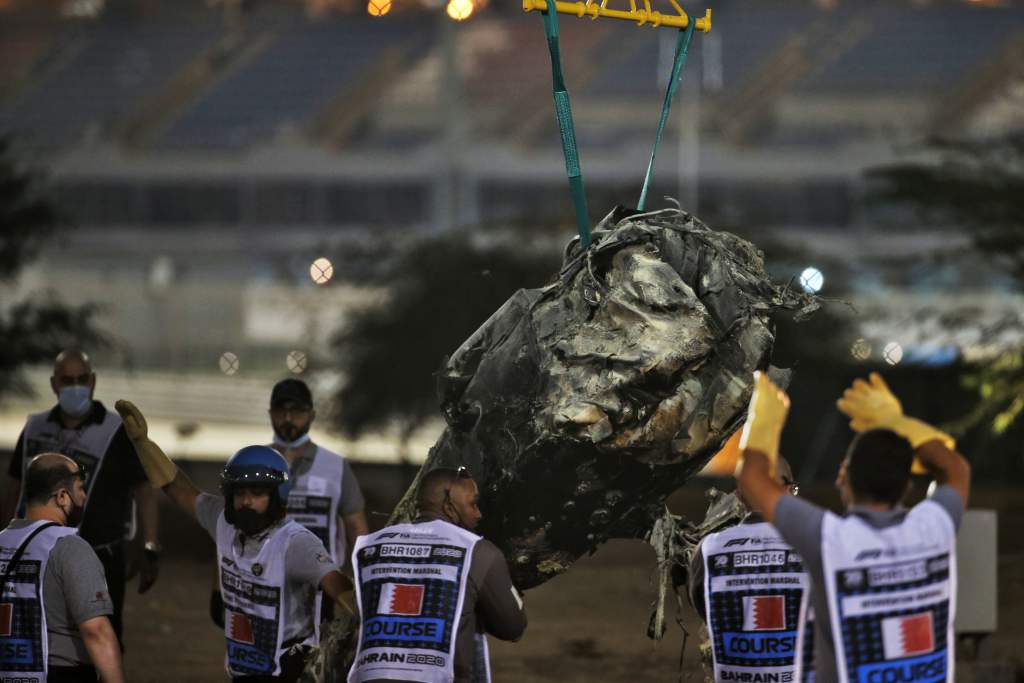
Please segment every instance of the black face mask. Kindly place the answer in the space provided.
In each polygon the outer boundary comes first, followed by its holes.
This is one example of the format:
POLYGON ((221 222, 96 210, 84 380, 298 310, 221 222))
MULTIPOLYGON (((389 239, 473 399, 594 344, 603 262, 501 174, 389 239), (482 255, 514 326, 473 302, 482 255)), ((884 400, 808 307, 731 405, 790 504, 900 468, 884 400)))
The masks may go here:
POLYGON ((273 521, 268 513, 259 513, 247 506, 233 512, 233 525, 246 536, 253 536, 258 534, 270 526, 273 521))
POLYGON ((72 507, 70 511, 65 513, 66 520, 65 525, 69 527, 78 527, 81 523, 84 516, 84 506, 76 505, 72 499, 72 507))

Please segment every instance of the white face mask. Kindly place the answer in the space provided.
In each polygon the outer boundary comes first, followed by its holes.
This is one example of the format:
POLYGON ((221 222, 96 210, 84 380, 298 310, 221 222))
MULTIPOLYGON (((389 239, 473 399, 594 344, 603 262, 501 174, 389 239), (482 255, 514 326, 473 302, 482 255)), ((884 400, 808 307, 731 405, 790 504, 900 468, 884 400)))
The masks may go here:
POLYGON ((275 433, 273 436, 273 442, 274 444, 290 450, 297 448, 309 442, 310 438, 308 431, 294 440, 289 442, 283 440, 280 436, 275 433))
POLYGON ((70 417, 77 418, 85 416, 89 411, 92 405, 91 388, 87 386, 79 385, 65 386, 59 390, 58 397, 58 401, 62 411, 70 417))

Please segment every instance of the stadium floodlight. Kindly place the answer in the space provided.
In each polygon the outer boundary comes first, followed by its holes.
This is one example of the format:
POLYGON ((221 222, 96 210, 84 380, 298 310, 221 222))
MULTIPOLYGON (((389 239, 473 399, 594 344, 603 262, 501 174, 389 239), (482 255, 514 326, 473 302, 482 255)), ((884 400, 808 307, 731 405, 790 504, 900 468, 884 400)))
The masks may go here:
POLYGON ((460 22, 466 20, 472 15, 475 8, 472 0, 449 0, 446 10, 449 17, 454 20, 460 22))
POLYGON ((369 0, 367 6, 367 13, 372 16, 379 17, 387 15, 390 11, 392 7, 392 3, 391 0, 369 0))
POLYGON ((869 341, 863 338, 858 338, 851 346, 850 353, 857 360, 864 361, 871 357, 872 347, 869 341))
POLYGON ((824 283, 824 274, 818 269, 812 266, 804 269, 799 278, 800 285, 806 293, 814 294, 820 291, 824 283))
POLYGON ((886 362, 891 365, 896 365, 900 363, 903 358, 904 352, 902 346, 897 342, 894 341, 887 343, 883 350, 883 357, 886 362))
POLYGON ((330 260, 325 257, 318 258, 310 265, 309 272, 311 278, 317 285, 323 285, 330 281, 333 275, 333 265, 330 260))

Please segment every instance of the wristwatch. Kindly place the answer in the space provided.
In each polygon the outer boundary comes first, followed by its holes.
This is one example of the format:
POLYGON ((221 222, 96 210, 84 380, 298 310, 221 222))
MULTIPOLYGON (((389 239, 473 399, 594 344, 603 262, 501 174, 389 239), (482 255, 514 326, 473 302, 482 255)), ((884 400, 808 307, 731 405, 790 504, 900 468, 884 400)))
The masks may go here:
POLYGON ((157 542, 146 542, 144 545, 144 550, 150 553, 159 555, 162 551, 162 546, 157 542))

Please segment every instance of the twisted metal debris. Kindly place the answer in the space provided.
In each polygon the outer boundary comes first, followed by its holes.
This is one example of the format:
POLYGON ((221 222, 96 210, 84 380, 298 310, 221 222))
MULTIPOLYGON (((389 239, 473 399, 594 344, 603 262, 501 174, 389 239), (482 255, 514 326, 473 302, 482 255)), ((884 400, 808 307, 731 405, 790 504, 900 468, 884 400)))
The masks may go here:
MULTIPOLYGON (((742 422, 752 389, 753 371, 769 367, 774 336, 771 316, 787 310, 799 320, 819 308, 814 297, 772 284, 764 268, 763 256, 752 244, 730 233, 714 231, 686 211, 670 209, 640 214, 618 207, 594 229, 592 248, 582 252, 576 239, 569 244, 558 279, 545 288, 518 291, 448 358, 439 378, 439 398, 447 425, 420 472, 440 466, 467 466, 481 487, 482 522, 478 531, 503 549, 515 582, 522 590, 534 587, 567 570, 574 561, 610 538, 648 538, 659 551, 664 598, 667 575, 686 547, 700 539, 665 511, 665 498, 700 470, 742 422)), ((412 518, 415 481, 393 514, 393 521, 412 518)), ((652 636, 664 630, 663 608, 652 624, 652 636)))

